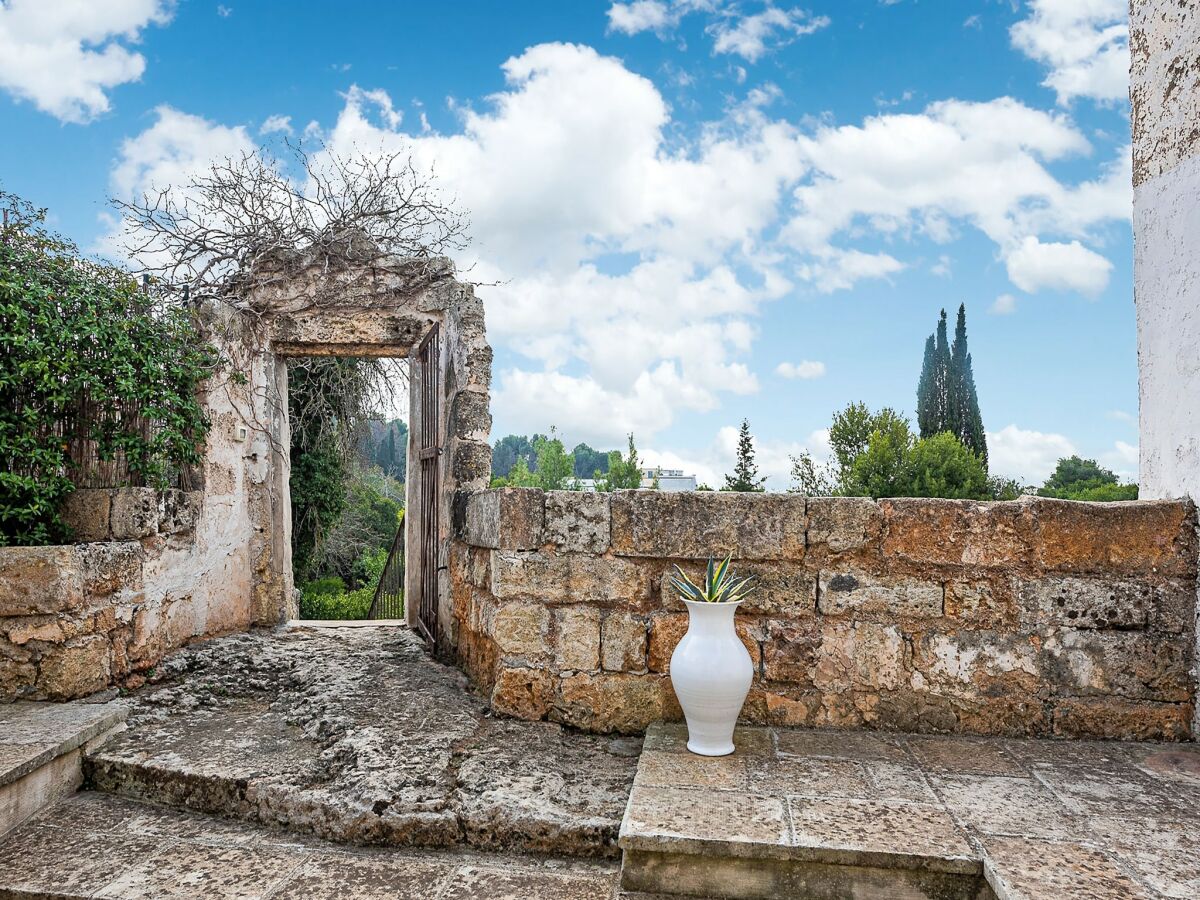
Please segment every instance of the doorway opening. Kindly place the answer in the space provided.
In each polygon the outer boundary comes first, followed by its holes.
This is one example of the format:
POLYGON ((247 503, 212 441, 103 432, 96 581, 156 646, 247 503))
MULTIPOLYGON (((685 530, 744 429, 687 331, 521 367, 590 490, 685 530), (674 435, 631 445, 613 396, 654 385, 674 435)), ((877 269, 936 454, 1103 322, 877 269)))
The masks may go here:
POLYGON ((336 356, 297 356, 287 359, 290 512, 292 565, 300 620, 347 623, 371 621, 403 622, 406 618, 405 602, 407 485, 409 481, 409 360, 401 358, 336 356))

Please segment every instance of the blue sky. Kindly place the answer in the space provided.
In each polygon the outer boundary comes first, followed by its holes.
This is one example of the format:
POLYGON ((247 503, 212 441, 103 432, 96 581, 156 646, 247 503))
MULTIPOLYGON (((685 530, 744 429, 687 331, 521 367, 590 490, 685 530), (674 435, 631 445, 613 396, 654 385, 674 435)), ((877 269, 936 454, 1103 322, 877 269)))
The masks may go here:
POLYGON ((788 455, 806 447, 821 456, 831 412, 854 400, 912 411, 922 346, 941 308, 967 304, 972 353, 994 472, 1040 481, 1060 455, 1078 451, 1136 478, 1136 353, 1132 295, 1125 4, 1123 0, 764 2, 756 0, 635 0, 631 2, 290 3, 261 0, 0 0, 0 185, 51 209, 54 225, 88 249, 114 253, 107 197, 180 182, 210 160, 292 135, 348 153, 405 148, 456 198, 472 220, 473 244, 458 261, 480 283, 496 358, 493 391, 496 436, 559 428, 567 441, 615 448, 632 429, 647 460, 687 468, 713 483, 731 465, 735 426, 749 417, 772 488, 787 487, 788 455))

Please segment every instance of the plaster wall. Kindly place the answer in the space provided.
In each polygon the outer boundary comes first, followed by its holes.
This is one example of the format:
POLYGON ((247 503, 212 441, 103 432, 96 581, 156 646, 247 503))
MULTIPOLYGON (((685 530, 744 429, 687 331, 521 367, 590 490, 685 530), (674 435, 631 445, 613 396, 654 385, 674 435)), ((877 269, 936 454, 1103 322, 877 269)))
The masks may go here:
POLYGON ((1131 5, 1131 89, 1134 202, 1134 286, 1137 314, 1140 405, 1140 485, 1143 498, 1200 497, 1200 4, 1195 0, 1135 0, 1131 5))

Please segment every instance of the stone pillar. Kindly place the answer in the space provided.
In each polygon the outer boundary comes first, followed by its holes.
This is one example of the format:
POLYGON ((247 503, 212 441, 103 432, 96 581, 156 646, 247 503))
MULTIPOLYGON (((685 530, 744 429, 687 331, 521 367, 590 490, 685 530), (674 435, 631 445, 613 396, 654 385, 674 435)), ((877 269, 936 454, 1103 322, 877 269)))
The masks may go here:
POLYGON ((1140 483, 1142 498, 1200 497, 1200 0, 1132 0, 1130 44, 1132 53, 1131 83, 1134 207, 1134 281, 1138 334, 1140 405, 1140 483))

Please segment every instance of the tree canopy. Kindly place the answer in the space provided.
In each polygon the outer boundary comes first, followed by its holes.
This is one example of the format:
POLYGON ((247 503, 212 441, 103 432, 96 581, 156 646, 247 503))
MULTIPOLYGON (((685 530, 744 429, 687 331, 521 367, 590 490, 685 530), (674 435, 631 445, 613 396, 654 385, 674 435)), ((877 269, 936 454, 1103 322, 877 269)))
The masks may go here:
POLYGON ((1137 484, 1120 484, 1117 476, 1112 471, 1101 466, 1093 459, 1085 459, 1074 455, 1059 460, 1055 470, 1038 491, 1039 496, 1086 501, 1117 501, 1138 499, 1138 488, 1137 484))
POLYGON ((738 441, 734 473, 725 475, 724 491, 747 492, 761 492, 765 490, 766 476, 759 478, 752 435, 749 427, 748 420, 744 419, 741 425, 738 441))
POLYGON ((978 457, 986 472, 987 464, 986 436, 979 406, 967 336, 965 304, 960 304, 953 343, 948 343, 946 311, 942 309, 935 333, 927 338, 917 390, 917 421, 920 439, 929 438, 948 431, 978 457))

